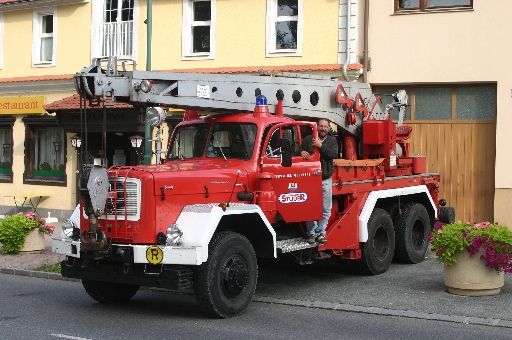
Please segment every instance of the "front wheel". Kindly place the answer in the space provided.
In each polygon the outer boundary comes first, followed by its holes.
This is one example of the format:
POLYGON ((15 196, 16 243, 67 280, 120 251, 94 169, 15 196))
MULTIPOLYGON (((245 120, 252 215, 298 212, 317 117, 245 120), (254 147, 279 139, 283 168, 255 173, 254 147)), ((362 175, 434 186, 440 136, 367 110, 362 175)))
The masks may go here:
POLYGON ((220 232, 212 237, 209 246, 208 260, 196 269, 194 284, 195 295, 201 311, 210 316, 223 318, 232 317, 242 314, 250 302, 255 291, 257 280, 257 263, 255 253, 251 244, 243 235, 232 232, 220 232))
POLYGON ((92 280, 82 279, 82 284, 89 296, 95 300, 99 302, 106 303, 120 303, 125 302, 129 300, 136 294, 140 287, 141 286, 136 285, 122 284, 120 283, 104 282, 92 280))
POLYGON ((375 208, 368 221, 368 241, 362 244, 362 258, 357 261, 358 270, 361 274, 370 275, 375 275, 383 273, 388 269, 391 263, 393 256, 395 244, 393 223, 388 213, 384 209, 375 208))

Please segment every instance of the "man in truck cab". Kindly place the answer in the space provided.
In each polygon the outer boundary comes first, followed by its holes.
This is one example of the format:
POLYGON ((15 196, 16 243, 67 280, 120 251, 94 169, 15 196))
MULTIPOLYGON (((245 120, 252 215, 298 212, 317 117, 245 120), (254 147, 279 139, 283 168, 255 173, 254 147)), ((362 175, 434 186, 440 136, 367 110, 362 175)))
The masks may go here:
POLYGON ((326 244, 327 242, 325 231, 332 208, 332 187, 333 159, 337 156, 338 152, 337 140, 333 136, 329 136, 330 126, 329 120, 321 118, 317 121, 318 131, 318 140, 311 135, 305 137, 300 147, 297 151, 297 155, 301 155, 304 159, 308 160, 314 151, 314 147, 318 148, 320 153, 322 177, 323 207, 323 215, 321 220, 317 221, 312 221, 306 222, 307 236, 308 234, 307 242, 311 244, 317 242, 320 244, 326 244))

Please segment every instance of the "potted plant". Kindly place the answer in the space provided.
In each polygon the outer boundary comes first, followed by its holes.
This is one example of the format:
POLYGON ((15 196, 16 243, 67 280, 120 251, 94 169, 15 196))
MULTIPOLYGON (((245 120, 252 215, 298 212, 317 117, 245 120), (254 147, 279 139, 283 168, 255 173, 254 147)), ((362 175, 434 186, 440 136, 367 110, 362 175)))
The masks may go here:
POLYGON ((437 262, 445 264, 445 283, 450 293, 473 296, 498 294, 504 284, 504 273, 512 273, 512 231, 505 226, 494 223, 485 222, 479 223, 463 223, 459 221, 452 224, 446 224, 438 223, 435 227, 430 236, 433 251, 437 257, 437 262))
POLYGON ((19 251, 31 251, 44 249, 44 234, 51 235, 53 234, 54 226, 47 225, 45 220, 33 212, 21 213, 9 216, 6 216, 4 220, 0 221, 0 242, 3 245, 2 254, 12 253, 16 253, 19 251))

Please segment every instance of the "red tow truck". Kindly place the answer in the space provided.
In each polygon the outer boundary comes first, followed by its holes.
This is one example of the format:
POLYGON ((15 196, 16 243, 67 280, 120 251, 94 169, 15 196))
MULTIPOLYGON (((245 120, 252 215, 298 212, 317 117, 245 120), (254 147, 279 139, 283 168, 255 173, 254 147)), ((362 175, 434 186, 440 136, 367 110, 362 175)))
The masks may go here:
POLYGON ((80 176, 81 208, 77 218, 66 221, 63 234, 53 239, 53 251, 67 256, 61 265, 63 277, 80 278, 86 291, 96 301, 114 303, 130 300, 142 285, 176 290, 193 288, 200 310, 213 317, 231 317, 241 314, 251 301, 257 282, 257 258, 273 258, 291 253, 299 264, 307 264, 329 256, 362 274, 373 275, 384 273, 392 262, 417 263, 422 261, 429 246, 428 234, 437 221, 453 222, 456 212, 439 197, 439 174, 427 171, 426 157, 412 155, 407 141, 413 129, 390 120, 390 111, 397 107, 402 113, 408 98, 403 90, 393 94, 394 101, 382 111, 368 85, 297 74, 225 75, 136 71, 118 70, 116 57, 110 57, 103 68, 99 58, 74 76, 76 87, 82 97, 104 107, 119 101, 147 107, 186 109, 184 119, 173 131, 164 156, 160 159, 161 151, 157 145, 157 164, 133 166, 113 166, 83 165, 80 176), (339 144, 340 158, 334 160, 332 211, 327 228, 327 244, 310 244, 305 241, 305 222, 322 218, 321 166, 318 149, 308 161, 295 154, 307 134, 317 135, 316 121, 319 117, 329 119, 339 144), (205 111, 213 113, 205 116, 198 114, 205 111))

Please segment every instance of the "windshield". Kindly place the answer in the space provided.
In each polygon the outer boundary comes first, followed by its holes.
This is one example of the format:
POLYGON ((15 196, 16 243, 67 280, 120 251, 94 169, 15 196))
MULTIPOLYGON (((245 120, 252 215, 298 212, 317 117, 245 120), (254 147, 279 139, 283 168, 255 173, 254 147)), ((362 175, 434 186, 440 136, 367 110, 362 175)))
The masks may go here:
POLYGON ((214 125, 211 133, 206 152, 206 157, 213 158, 220 157, 224 158, 249 159, 251 158, 253 153, 257 129, 256 125, 252 124, 232 123, 219 123, 214 125))
POLYGON ((205 149, 207 139, 210 126, 207 124, 202 124, 198 125, 186 126, 181 127, 176 131, 169 151, 168 158, 170 160, 174 159, 195 158, 202 157, 205 149))
POLYGON ((233 123, 218 123, 213 125, 211 133, 209 133, 210 125, 206 124, 184 126, 179 128, 175 133, 168 156, 169 160, 177 159, 196 158, 202 157, 205 151, 207 158, 244 159, 250 159, 253 154, 257 130, 257 126, 253 124, 233 123))

